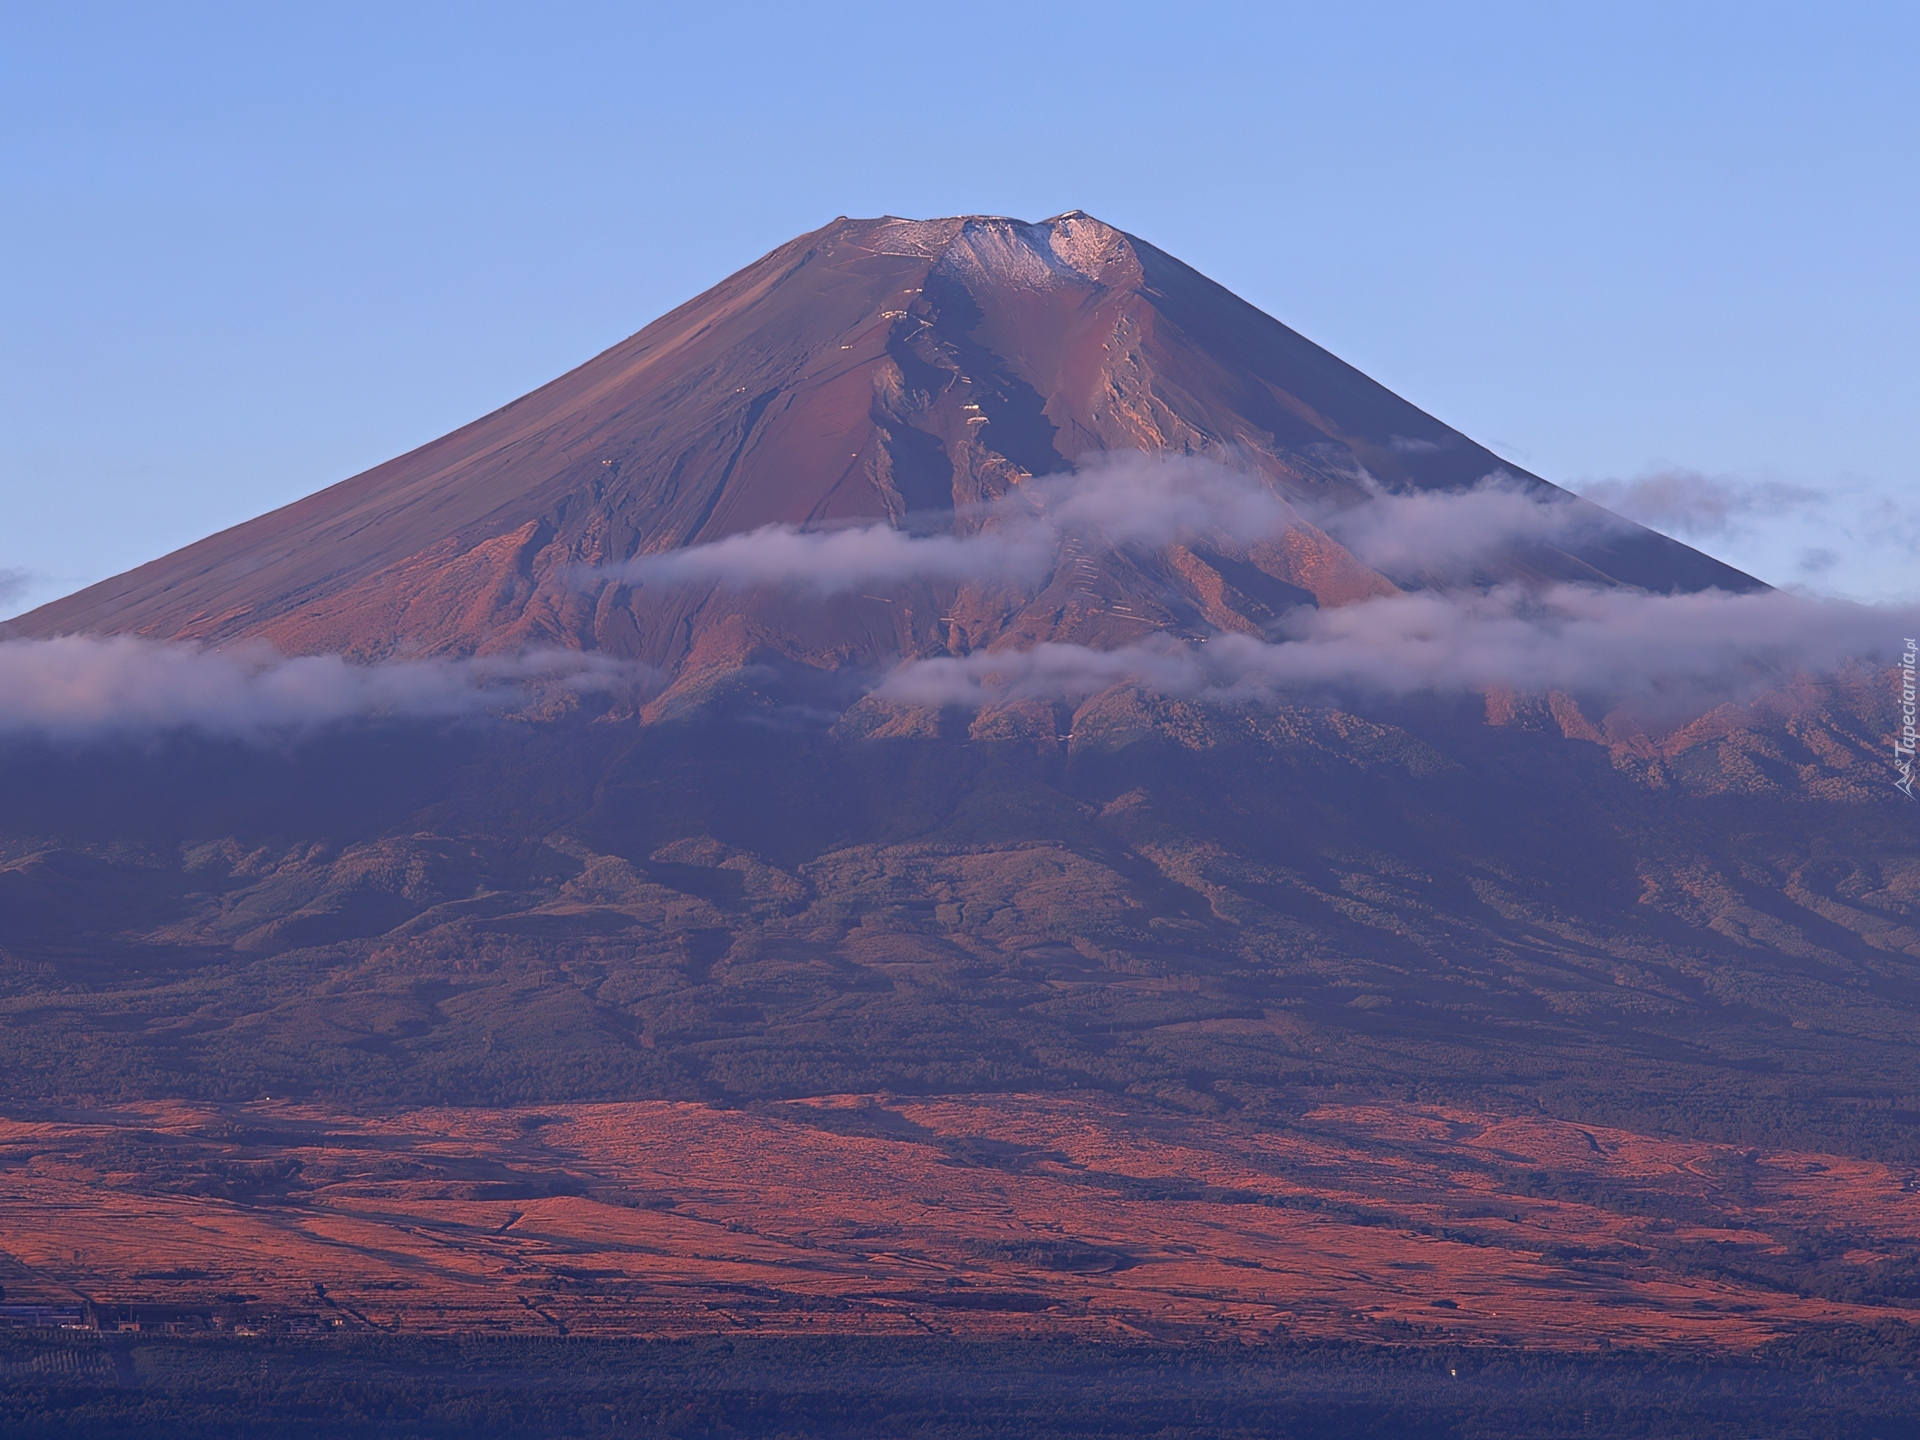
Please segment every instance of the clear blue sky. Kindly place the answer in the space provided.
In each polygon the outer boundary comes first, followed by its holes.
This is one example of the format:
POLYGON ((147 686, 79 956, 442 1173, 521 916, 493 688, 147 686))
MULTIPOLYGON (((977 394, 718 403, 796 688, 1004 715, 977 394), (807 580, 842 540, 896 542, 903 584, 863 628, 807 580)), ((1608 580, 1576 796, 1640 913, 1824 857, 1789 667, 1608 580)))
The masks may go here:
POLYGON ((777 244, 836 215, 1092 212, 1177 254, 1437 415, 1548 478, 1574 486, 1676 467, 1720 478, 1754 501, 1732 527, 1699 543, 1771 579, 1861 595, 1920 594, 1920 224, 1920 5, 1831 3, 1235 4, 521 4, 92 4, 0 3, 0 573, 0 615, 109 574, 339 479, 455 427, 570 367, 777 244))

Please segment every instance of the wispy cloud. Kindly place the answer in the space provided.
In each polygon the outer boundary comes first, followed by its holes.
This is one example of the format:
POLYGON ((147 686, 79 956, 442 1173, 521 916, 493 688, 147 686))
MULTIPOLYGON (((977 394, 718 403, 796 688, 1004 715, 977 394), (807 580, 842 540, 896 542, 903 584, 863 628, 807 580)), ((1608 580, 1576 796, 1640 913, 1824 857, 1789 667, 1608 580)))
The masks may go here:
MULTIPOLYGON (((1240 699, 1481 691, 1498 686, 1689 706, 1740 697, 1798 674, 1832 674, 1853 659, 1884 661, 1920 626, 1920 607, 1879 607, 1779 593, 1656 596, 1627 588, 1501 584, 1422 589, 1343 606, 1290 610, 1266 639, 1225 632, 1191 644, 1168 637, 1107 650, 1060 644, 908 661, 876 682, 880 694, 915 703, 977 705, 1015 697, 1078 698, 1126 682, 1174 695, 1240 699)), ((615 573, 634 586, 698 583, 830 593, 912 582, 1044 581, 1071 542, 1086 553, 1203 539, 1223 552, 1246 557, 1258 541, 1307 524, 1326 530, 1368 564, 1396 579, 1462 579, 1514 547, 1577 544, 1622 523, 1596 506, 1498 474, 1463 492, 1376 495, 1341 506, 1283 499, 1267 482, 1196 458, 1112 456, 1071 476, 1030 481, 936 535, 879 524, 815 531, 775 526, 629 562, 615 573)), ((0 732, 78 735, 184 728, 246 737, 298 731, 363 716, 454 716, 523 706, 531 695, 648 685, 650 671, 577 652, 355 665, 338 656, 282 657, 265 648, 217 651, 124 638, 0 642, 0 732)), ((1636 495, 1705 526, 1763 503, 1670 477, 1636 495)), ((1784 491, 1765 503, 1802 504, 1784 491)), ((1808 554, 1809 573, 1831 560, 1808 554)))
POLYGON ((1366 564, 1393 579, 1457 578, 1516 548, 1577 545, 1628 528, 1618 517, 1564 493, 1527 485, 1510 475, 1495 473, 1468 490, 1393 494, 1382 492, 1349 508, 1317 510, 1312 518, 1366 564))
POLYGON ((1197 538, 1231 550, 1308 524, 1326 530, 1368 565, 1393 578, 1442 580, 1470 574, 1477 566, 1517 547, 1577 544, 1625 527, 1625 521, 1577 498, 1497 472, 1467 491, 1374 494, 1355 504, 1283 499, 1265 479, 1197 458, 1120 453, 1092 458, 1072 475, 1030 481, 961 521, 975 525, 971 533, 919 534, 882 522, 825 531, 776 524, 706 544, 636 558, 610 572, 631 584, 707 583, 738 589, 777 585, 830 594, 902 582, 1040 581, 1070 538, 1092 548, 1159 547, 1197 538))
MULTIPOLYGON (((1586 500, 1499 471, 1462 491, 1373 494, 1341 503, 1283 499, 1265 480, 1200 460, 1118 455, 1087 465, 1073 476, 1030 482, 985 510, 973 535, 917 536, 882 524, 822 534, 775 528, 633 563, 626 573, 640 582, 696 578, 733 586, 786 584, 830 591, 907 580, 1041 579, 1071 539, 1086 548, 1159 547, 1193 537, 1244 556, 1254 541, 1303 525, 1323 530, 1378 572, 1419 589, 1339 607, 1295 609, 1267 639, 1221 633, 1191 644, 1168 638, 1105 650, 1062 644, 915 660, 884 677, 880 694, 921 703, 979 704, 1019 696, 1074 698, 1125 682, 1178 695, 1238 697, 1562 689, 1615 700, 1635 698, 1681 708, 1749 694, 1798 674, 1830 674, 1852 660, 1888 657, 1920 621, 1920 612, 1779 593, 1656 596, 1626 587, 1484 583, 1488 563, 1537 546, 1576 547, 1631 528, 1631 523, 1586 500)), ((1645 514, 1707 527, 1762 509, 1811 503, 1810 493, 1786 486, 1745 487, 1674 471, 1643 478, 1613 497, 1645 514)))
POLYGON ((53 639, 0 641, 0 734, 25 732, 65 738, 176 730, 249 738, 300 732, 357 718, 462 716, 523 705, 544 692, 612 690, 645 682, 645 668, 577 652, 549 651, 514 656, 437 659, 360 665, 336 655, 282 657, 264 645, 217 651, 127 637, 71 636, 53 639))
POLYGON ((1102 458, 1070 476, 1030 481, 975 513, 959 518, 977 527, 969 533, 917 534, 883 522, 829 530, 806 530, 790 525, 767 526, 706 544, 639 557, 611 571, 629 584, 709 583, 735 589, 782 585, 825 595, 911 581, 964 583, 1009 580, 1031 583, 1043 580, 1070 537, 1097 548, 1159 547, 1188 536, 1243 543, 1282 532, 1302 516, 1263 481, 1199 459, 1125 454, 1102 458))
POLYGON ((31 573, 21 569, 0 567, 0 610, 10 606, 26 593, 33 579, 31 573))
POLYGON ((1635 521, 1695 543, 1710 543, 1716 556, 1749 573, 1780 584, 1810 586, 1822 592, 1864 600, 1910 601, 1920 598, 1920 516, 1908 481, 1852 475, 1824 477, 1819 486, 1667 468, 1632 477, 1584 481, 1575 486, 1582 496, 1635 521))
POLYGON ((771 525, 703 545, 640 557, 613 572, 630 584, 712 583, 731 590, 780 585, 822 594, 844 593, 865 587, 911 582, 961 582, 1000 578, 1032 580, 1043 577, 1052 562, 1056 540, 1044 527, 1015 522, 971 535, 917 535, 879 523, 832 530, 805 530, 789 525, 771 525))
POLYGON ((1775 481, 1744 481, 1683 469, 1655 470, 1630 479, 1600 479, 1579 486, 1580 495, 1624 517, 1663 531, 1699 536, 1725 536, 1743 521, 1781 516, 1825 504, 1827 497, 1819 491, 1775 481))
POLYGON ((1168 639, 1108 651, 1060 644, 909 661, 883 679, 877 693, 910 703, 972 706, 1016 698, 1079 699, 1124 682, 1174 696, 1238 699, 1325 694, 1402 696, 1418 692, 1478 692, 1501 686, 1536 691, 1557 689, 1619 701, 1639 699, 1684 708, 1747 696, 1800 674, 1830 674, 1859 659, 1886 663, 1920 624, 1920 607, 1874 607, 1783 593, 1656 595, 1634 590, 1562 585, 1545 591, 1506 586, 1480 592, 1403 594, 1291 616, 1288 638, 1277 643, 1229 633, 1188 645, 1168 639))

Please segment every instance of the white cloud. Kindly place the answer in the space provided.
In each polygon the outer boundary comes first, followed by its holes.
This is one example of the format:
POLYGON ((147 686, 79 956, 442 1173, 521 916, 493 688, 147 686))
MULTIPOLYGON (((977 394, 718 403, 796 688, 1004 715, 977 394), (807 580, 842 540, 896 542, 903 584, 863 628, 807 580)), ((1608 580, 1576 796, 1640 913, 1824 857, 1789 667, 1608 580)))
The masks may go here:
POLYGON ((1911 483, 1851 475, 1830 476, 1816 488, 1780 480, 1711 475, 1684 469, 1660 469, 1633 478, 1586 481, 1577 487, 1583 496, 1653 528, 1712 547, 1713 554, 1737 568, 1773 583, 1813 586, 1823 593, 1868 601, 1908 602, 1920 599, 1920 511, 1915 511, 1911 483))
POLYGON ((1496 473, 1467 491, 1378 494, 1351 506, 1289 502, 1264 479, 1197 458, 1118 453, 1093 457, 1072 475, 1031 480, 965 520, 979 524, 971 534, 915 534, 883 522, 824 531, 777 524, 696 546, 637 557, 611 571, 630 584, 710 583, 729 588, 784 586, 821 593, 841 593, 889 583, 1010 580, 1031 583, 1045 579, 1066 539, 1109 550, 1137 546, 1154 550, 1179 540, 1200 539, 1230 551, 1309 523, 1327 530, 1366 563, 1392 577, 1454 578, 1515 547, 1575 544, 1623 528, 1626 523, 1591 504, 1496 473))
POLYGON ((264 645, 217 651, 127 637, 70 636, 47 640, 0 640, 0 734, 27 732, 66 738, 181 729, 247 738, 303 731, 355 718, 456 716, 514 707, 543 692, 616 689, 644 681, 645 668, 577 652, 547 651, 515 656, 354 664, 337 655, 283 657, 264 645))
POLYGON ((917 581, 963 581, 1005 578, 1032 580, 1044 575, 1052 560, 1055 539, 1040 526, 1016 524, 971 535, 916 535, 882 524, 809 531, 790 525, 771 525, 706 544, 636 558, 614 572, 630 584, 711 583, 734 589, 780 585, 825 594, 843 593, 864 587, 917 581))
MULTIPOLYGON (((1743 696, 1801 673, 1831 674, 1852 659, 1885 660, 1920 626, 1920 607, 1876 607, 1782 593, 1653 595, 1627 588, 1510 585, 1397 594, 1344 606, 1290 611, 1273 639, 1223 633, 1190 645, 1166 638, 1105 651, 1060 644, 909 661, 878 681, 880 694, 925 704, 978 704, 1021 696, 1076 698, 1129 682, 1174 695, 1226 698, 1479 691, 1498 686, 1693 706, 1743 696)), ((1231 554, 1296 525, 1318 524, 1387 575, 1458 577, 1515 546, 1572 544, 1623 523, 1594 506, 1497 475, 1466 491, 1376 496, 1343 509, 1289 503, 1266 482, 1199 459, 1110 455, 1070 476, 1032 480, 959 522, 972 532, 922 535, 880 523, 818 532, 775 526, 629 562, 617 572, 631 585, 787 586, 820 594, 916 581, 1044 581, 1071 540, 1084 550, 1158 547, 1196 536, 1231 554)), ((264 648, 213 652, 133 638, 0 642, 0 731, 77 735, 184 727, 237 736, 296 731, 360 716, 453 716, 516 706, 542 691, 608 689, 647 682, 645 669, 573 652, 355 665, 338 656, 281 657, 264 648)), ((1711 520, 1719 491, 1674 483, 1661 502, 1711 520)), ((1832 557, 1805 551, 1806 574, 1817 573, 1832 557)))
POLYGON ((1512 476, 1496 472, 1466 491, 1424 491, 1400 494, 1382 492, 1351 508, 1316 512, 1316 522, 1370 567, 1394 579, 1457 578, 1515 548, 1574 545, 1629 528, 1619 518, 1565 493, 1528 486, 1512 476))
POLYGON ((1640 699, 1686 709, 1743 697, 1801 674, 1832 674, 1856 660, 1887 662, 1910 634, 1920 633, 1920 607, 1874 607, 1782 593, 1653 595, 1641 591, 1566 585, 1538 591, 1509 585, 1482 592, 1401 594, 1336 608, 1293 612, 1288 638, 1278 643, 1226 633, 1194 645, 1165 640, 1105 651, 1060 644, 907 662, 882 680, 877 693, 911 703, 976 705, 1016 698, 1080 699, 1116 684, 1132 683, 1170 695, 1233 699, 1328 694, 1406 695, 1417 692, 1477 692, 1501 686, 1534 691, 1557 689, 1619 701, 1640 699))
POLYGON ((713 583, 728 588, 784 586, 826 594, 915 581, 960 583, 1008 580, 1031 583, 1044 580, 1066 538, 1107 549, 1137 545, 1156 548, 1181 538, 1199 536, 1225 543, 1244 542, 1279 533, 1298 521, 1298 513, 1263 481, 1193 458, 1120 454, 1097 459, 1070 476, 1032 480, 962 521, 978 522, 970 534, 915 534, 883 522, 829 530, 806 530, 790 525, 771 525, 702 545, 637 557, 611 571, 629 584, 713 583))
POLYGON ((1668 532, 1703 536, 1728 534, 1742 521, 1780 516, 1823 504, 1827 498, 1817 491, 1776 481, 1745 482, 1683 469, 1651 471, 1631 479, 1605 479, 1584 483, 1580 495, 1629 519, 1668 532))

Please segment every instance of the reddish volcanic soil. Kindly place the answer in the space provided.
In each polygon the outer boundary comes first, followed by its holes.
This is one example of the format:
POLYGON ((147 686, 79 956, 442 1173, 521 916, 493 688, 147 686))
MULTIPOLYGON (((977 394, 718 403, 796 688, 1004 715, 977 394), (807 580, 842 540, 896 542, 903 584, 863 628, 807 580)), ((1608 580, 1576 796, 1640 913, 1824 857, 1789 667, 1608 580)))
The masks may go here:
POLYGON ((241 1325, 665 1335, 735 1331, 1252 1339, 1283 1333, 1412 1341, 1447 1338, 1572 1349, 1604 1344, 1754 1347, 1798 1325, 1883 1319, 1887 1308, 1805 1295, 1775 1279, 1796 1237, 1849 1235, 1820 1291, 1914 1255, 1920 1196, 1909 1173, 1830 1155, 1744 1151, 1532 1118, 1500 1118, 1427 1108, 1323 1108, 1277 1133, 1080 1097, 986 1096, 920 1102, 860 1096, 734 1111, 669 1102, 414 1112, 363 1120, 287 1103, 223 1109, 160 1103, 0 1125, 0 1230, 8 1302, 94 1302, 103 1324, 124 1316, 241 1325))

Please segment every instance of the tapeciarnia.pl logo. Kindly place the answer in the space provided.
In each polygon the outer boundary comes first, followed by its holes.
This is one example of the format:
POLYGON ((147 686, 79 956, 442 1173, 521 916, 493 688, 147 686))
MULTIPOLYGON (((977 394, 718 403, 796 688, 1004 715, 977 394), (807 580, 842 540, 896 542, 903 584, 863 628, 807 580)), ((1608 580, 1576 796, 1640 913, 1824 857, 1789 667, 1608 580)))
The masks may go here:
POLYGON ((1900 773, 1895 785, 1911 799, 1914 795, 1914 764, 1916 745, 1916 661, 1920 659, 1920 651, 1913 637, 1905 639, 1905 650, 1901 658, 1901 731, 1894 744, 1896 770, 1900 773))

